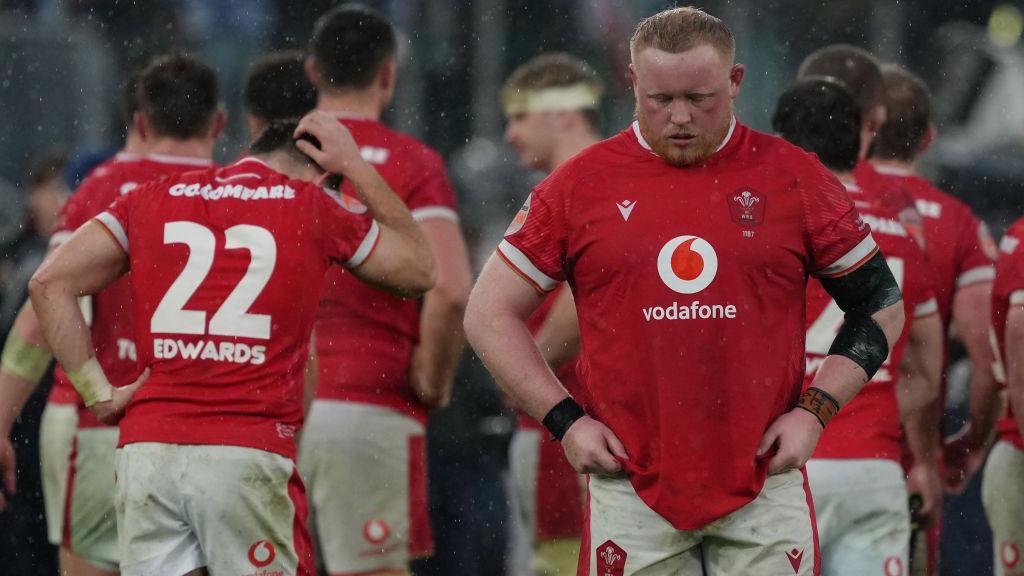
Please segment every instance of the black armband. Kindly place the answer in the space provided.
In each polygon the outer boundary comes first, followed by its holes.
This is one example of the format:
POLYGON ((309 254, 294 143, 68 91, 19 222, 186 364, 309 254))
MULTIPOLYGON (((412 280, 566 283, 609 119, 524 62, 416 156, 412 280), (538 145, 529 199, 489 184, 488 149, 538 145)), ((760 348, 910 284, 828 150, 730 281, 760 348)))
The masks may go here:
POLYGON ((840 355, 848 358, 860 366, 866 372, 869 381, 885 361, 889 352, 888 342, 884 332, 874 319, 867 315, 846 313, 844 322, 829 350, 829 355, 840 355))
POLYGON ((881 252, 877 253, 855 270, 845 275, 833 278, 821 278, 820 282, 839 307, 848 314, 858 314, 869 316, 901 300, 902 295, 899 287, 881 252))
POLYGON ((556 440, 561 441, 569 427, 577 420, 586 415, 581 406, 572 397, 567 397, 554 406, 543 419, 542 423, 550 432, 556 440))
POLYGON ((899 287, 882 254, 878 252, 858 268, 842 277, 821 279, 822 285, 846 314, 844 322, 830 348, 829 354, 845 356, 859 365, 871 379, 888 356, 889 346, 885 333, 870 315, 900 301, 902 297, 899 287))

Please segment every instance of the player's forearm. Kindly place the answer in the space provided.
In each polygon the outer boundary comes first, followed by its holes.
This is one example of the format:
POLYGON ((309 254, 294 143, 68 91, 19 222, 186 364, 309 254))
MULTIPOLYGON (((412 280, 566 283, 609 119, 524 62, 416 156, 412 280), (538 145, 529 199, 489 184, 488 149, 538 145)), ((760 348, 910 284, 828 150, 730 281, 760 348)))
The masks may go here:
POLYGON ((901 422, 906 422, 926 406, 938 398, 941 386, 941 373, 943 346, 943 329, 940 317, 936 313, 928 316, 914 319, 911 327, 905 354, 900 369, 902 374, 897 384, 897 393, 900 411, 901 422))
POLYGON ((438 292, 436 288, 426 294, 421 314, 420 341, 416 352, 419 356, 418 366, 423 379, 420 383, 425 389, 418 392, 431 403, 439 402, 448 397, 455 373, 466 342, 462 321, 465 311, 465 299, 454 298, 444 291, 438 292))
POLYGON ((914 462, 930 465, 936 464, 941 448, 941 440, 940 431, 942 408, 940 400, 934 400, 919 411, 904 424, 904 431, 909 452, 912 454, 914 462))
POLYGON ((990 341, 990 309, 992 282, 980 282, 959 289, 954 297, 953 306, 953 319, 960 337, 964 344, 971 367, 969 410, 970 419, 969 438, 972 446, 979 447, 988 444, 993 435, 1002 402, 993 370, 994 356, 992 345, 990 341))
POLYGON ((77 296, 69 282, 38 272, 29 283, 29 291, 33 306, 37 313, 45 337, 58 361, 69 370, 78 370, 90 357, 95 356, 90 333, 78 304, 77 296))
POLYGON ((556 369, 568 360, 578 355, 580 348, 580 337, 577 313, 572 295, 569 289, 563 289, 559 294, 547 318, 535 337, 538 346, 545 360, 551 367, 556 369))
POLYGON ((1016 307, 1011 307, 1006 326, 1005 337, 1007 380, 1007 399, 1014 413, 1019 430, 1024 430, 1024 314, 1016 307))
POLYGON ((28 399, 37 386, 37 382, 32 382, 19 377, 6 370, 0 369, 0 435, 5 437, 9 434, 28 399))

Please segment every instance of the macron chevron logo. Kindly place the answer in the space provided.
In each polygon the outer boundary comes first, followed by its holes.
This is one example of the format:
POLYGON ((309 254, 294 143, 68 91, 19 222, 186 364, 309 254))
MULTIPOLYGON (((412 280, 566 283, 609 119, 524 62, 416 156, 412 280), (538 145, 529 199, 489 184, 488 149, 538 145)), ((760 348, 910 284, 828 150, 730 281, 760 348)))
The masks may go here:
POLYGON ((628 221, 632 211, 636 205, 636 201, 626 200, 621 201, 623 202, 615 203, 620 212, 624 220, 624 221, 628 221))

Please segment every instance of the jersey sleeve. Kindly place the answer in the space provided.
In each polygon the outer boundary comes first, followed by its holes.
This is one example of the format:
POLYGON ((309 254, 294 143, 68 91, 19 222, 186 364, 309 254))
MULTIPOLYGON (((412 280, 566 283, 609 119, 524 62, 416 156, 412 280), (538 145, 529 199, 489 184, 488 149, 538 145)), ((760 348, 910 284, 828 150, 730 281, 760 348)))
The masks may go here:
POLYGON ((1009 297, 1010 304, 1024 304, 1024 247, 1021 242, 1024 238, 1024 226, 1015 224, 1002 238, 999 247, 998 276, 996 280, 998 293, 1009 297))
POLYGON ((128 233, 129 229, 132 200, 139 194, 134 190, 117 198, 111 205, 94 217, 95 221, 99 223, 127 254, 130 254, 128 233))
POLYGON ((319 216, 318 220, 321 226, 321 235, 322 249, 327 257, 347 268, 355 268, 365 262, 376 246, 380 233, 380 228, 377 222, 367 213, 367 209, 363 204, 352 198, 333 191, 310 185, 310 192, 316 200, 316 207, 319 216))
POLYGON ((877 252, 877 247, 868 226, 864 223, 841 183, 816 162, 804 170, 797 183, 802 198, 805 239, 810 258, 810 272, 817 277, 839 277, 853 271, 877 252))
POLYGON ((955 254, 957 270, 956 287, 961 287, 980 282, 991 282, 995 276, 995 270, 994 261, 998 256, 995 243, 986 225, 975 217, 968 207, 961 206, 962 215, 959 219, 960 223, 958 227, 955 254))
POLYGON ((430 149, 424 149, 421 155, 423 165, 421 173, 414 181, 407 198, 406 203, 416 221, 422 221, 434 219, 441 219, 458 222, 457 204, 454 190, 448 178, 444 162, 440 155, 430 149))
POLYGON ((497 252, 518 274, 542 293, 550 292, 561 282, 565 280, 563 263, 566 257, 566 239, 567 235, 565 199, 566 195, 565 184, 558 179, 555 173, 535 188, 509 226, 497 252))

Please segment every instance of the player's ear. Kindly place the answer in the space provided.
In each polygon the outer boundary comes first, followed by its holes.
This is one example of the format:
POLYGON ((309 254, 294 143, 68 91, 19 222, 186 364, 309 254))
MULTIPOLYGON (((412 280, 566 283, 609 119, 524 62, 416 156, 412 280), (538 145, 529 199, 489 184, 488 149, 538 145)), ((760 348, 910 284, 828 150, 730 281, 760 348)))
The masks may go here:
POLYGON ((930 148, 937 138, 937 126, 933 123, 929 122, 927 129, 918 148, 917 153, 922 154, 930 148))
POLYGON ((745 68, 743 64, 738 63, 733 65, 730 71, 730 98, 734 99, 738 96, 740 88, 745 72, 745 68))
POLYGON ((227 120, 227 115, 223 108, 218 107, 211 119, 209 136, 214 140, 218 139, 226 126, 227 120))
POLYGON ((313 54, 306 57, 304 63, 304 67, 307 77, 312 85, 316 87, 320 87, 320 74, 313 54))
POLYGON ((384 62, 381 66, 377 76, 378 84, 383 91, 387 93, 393 92, 396 78, 397 65, 397 61, 393 56, 384 62))

